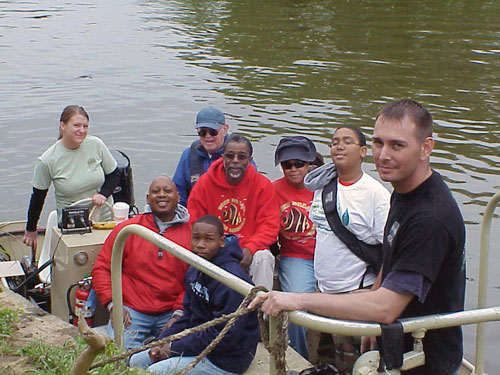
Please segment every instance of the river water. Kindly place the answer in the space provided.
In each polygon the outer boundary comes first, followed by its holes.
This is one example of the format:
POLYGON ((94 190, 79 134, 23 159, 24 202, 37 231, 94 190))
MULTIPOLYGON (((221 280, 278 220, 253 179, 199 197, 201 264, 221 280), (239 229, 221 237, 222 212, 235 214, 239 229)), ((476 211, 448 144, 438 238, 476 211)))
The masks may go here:
MULTIPOLYGON (((59 114, 67 104, 81 104, 91 116, 90 133, 101 137, 109 147, 125 151, 133 162, 137 206, 143 207, 148 182, 159 174, 172 174, 182 150, 195 139, 194 120, 197 111, 207 105, 215 105, 224 111, 231 130, 252 137, 256 163, 272 180, 282 173, 273 164, 274 149, 282 135, 300 134, 309 136, 326 157, 329 153, 327 145, 333 129, 340 124, 358 125, 371 138, 374 115, 384 104, 396 98, 411 97, 427 106, 434 117, 436 145, 432 160, 433 167, 444 176, 460 205, 467 224, 468 308, 474 307, 477 294, 479 228, 484 209, 490 197, 500 189, 500 127, 499 123, 500 63, 500 3, 496 1, 330 1, 278 0, 198 1, 66 0, 0 1, 0 220, 24 219, 29 198, 34 160, 56 140, 59 114)), ((494 357, 500 332, 499 323, 489 323, 486 370, 493 374, 500 366, 500 358, 494 357)), ((492 227, 492 268, 499 263, 500 223, 496 215, 492 227)), ((500 305, 500 273, 490 272, 489 305, 500 305)), ((474 328, 466 327, 466 354, 472 360, 474 328)), ((364 169, 373 176, 377 175, 369 155, 364 169)), ((42 218, 55 203, 50 193, 42 218)))

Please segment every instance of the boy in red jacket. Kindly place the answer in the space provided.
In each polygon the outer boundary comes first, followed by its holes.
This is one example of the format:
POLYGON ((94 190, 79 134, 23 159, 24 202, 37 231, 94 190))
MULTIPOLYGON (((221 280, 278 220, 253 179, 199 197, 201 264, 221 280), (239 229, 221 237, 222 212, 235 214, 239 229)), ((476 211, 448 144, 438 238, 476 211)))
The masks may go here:
POLYGON ((253 148, 249 140, 242 136, 233 133, 228 139, 224 147, 222 158, 214 162, 205 174, 201 176, 191 193, 188 202, 188 208, 191 223, 203 216, 209 214, 217 217, 223 222, 225 234, 234 234, 238 237, 243 253, 243 258, 240 264, 244 270, 248 272, 256 285, 261 285, 271 290, 273 285, 273 276, 275 260, 269 249, 270 245, 276 241, 279 230, 279 210, 278 201, 273 187, 269 179, 256 171, 255 167, 251 164, 253 148))

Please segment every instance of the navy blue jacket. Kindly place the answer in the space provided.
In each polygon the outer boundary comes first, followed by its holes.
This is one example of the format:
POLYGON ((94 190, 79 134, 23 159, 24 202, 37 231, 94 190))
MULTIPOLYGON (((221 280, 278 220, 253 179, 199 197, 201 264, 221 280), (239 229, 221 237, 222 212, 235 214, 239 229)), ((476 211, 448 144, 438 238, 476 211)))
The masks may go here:
MULTIPOLYGON (((221 283, 204 274, 193 267, 189 267, 185 279, 186 292, 183 301, 184 315, 162 334, 159 339, 198 325, 235 311, 243 300, 243 296, 221 283)), ((219 344, 208 355, 209 360, 218 367, 228 372, 239 373, 246 371, 254 357, 260 336, 257 313, 254 311, 239 318, 236 323, 226 334, 219 344)), ((197 356, 208 346, 223 328, 224 323, 193 334, 171 343, 171 355, 197 356)), ((220 267, 252 284, 250 277, 239 265, 242 254, 237 238, 233 235, 227 235, 226 240, 226 246, 220 249, 216 255, 211 261, 220 267)))
POLYGON ((206 172, 209 167, 213 162, 221 157, 223 150, 223 145, 211 156, 209 155, 201 144, 200 140, 197 140, 189 147, 185 149, 182 153, 172 179, 176 185, 180 196, 179 204, 186 206, 190 190, 191 191, 194 184, 198 180, 191 181, 191 165, 190 156, 191 148, 195 146, 195 154, 197 162, 201 164, 202 173, 206 172))

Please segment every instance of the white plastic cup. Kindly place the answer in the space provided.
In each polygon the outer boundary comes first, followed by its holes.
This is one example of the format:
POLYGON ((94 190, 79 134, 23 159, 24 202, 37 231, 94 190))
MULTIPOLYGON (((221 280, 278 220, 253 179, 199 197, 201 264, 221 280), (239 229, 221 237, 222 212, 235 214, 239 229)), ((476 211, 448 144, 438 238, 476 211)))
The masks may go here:
POLYGON ((114 219, 117 224, 127 219, 128 218, 129 206, 130 205, 125 202, 116 202, 113 206, 114 219))

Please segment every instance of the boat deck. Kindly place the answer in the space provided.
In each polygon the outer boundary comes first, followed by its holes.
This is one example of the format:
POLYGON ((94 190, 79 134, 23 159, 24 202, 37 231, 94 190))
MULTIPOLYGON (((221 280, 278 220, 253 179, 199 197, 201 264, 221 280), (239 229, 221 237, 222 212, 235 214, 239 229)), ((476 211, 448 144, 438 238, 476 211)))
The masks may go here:
MULTIPOLYGON (((256 375, 269 374, 270 367, 269 366, 269 352, 265 348, 263 343, 259 343, 257 349, 256 356, 248 370, 243 374, 248 375, 256 375)), ((299 372, 303 370, 312 366, 312 365, 301 356, 289 346, 286 352, 286 356, 287 370, 293 370, 299 372)))

